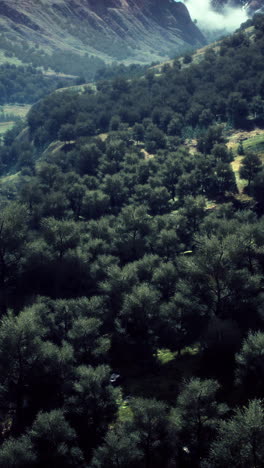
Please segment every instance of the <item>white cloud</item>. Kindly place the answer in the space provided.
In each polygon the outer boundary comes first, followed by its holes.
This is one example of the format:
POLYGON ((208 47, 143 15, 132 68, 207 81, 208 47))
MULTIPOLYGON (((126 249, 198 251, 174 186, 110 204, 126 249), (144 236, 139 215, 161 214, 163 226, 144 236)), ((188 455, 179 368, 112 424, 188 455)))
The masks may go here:
POLYGON ((227 32, 231 32, 238 28, 242 23, 249 19, 245 10, 241 8, 236 8, 228 6, 224 7, 223 13, 216 12, 212 9, 210 4, 210 0, 185 0, 185 3, 190 13, 192 20, 198 20, 198 25, 201 30, 211 30, 215 31, 220 30, 226 30, 227 32))

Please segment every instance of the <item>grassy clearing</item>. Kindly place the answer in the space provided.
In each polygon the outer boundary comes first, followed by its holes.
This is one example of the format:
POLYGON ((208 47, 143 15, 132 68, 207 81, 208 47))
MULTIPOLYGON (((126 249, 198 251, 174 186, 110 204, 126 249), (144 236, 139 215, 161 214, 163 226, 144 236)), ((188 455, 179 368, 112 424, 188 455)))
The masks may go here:
POLYGON ((200 358, 200 350, 199 345, 194 345, 183 349, 180 355, 168 349, 159 349, 157 353, 158 364, 151 369, 148 367, 144 369, 139 367, 120 369, 120 372, 124 380, 123 389, 119 391, 117 400, 118 408, 118 417, 119 421, 128 421, 132 419, 132 412, 129 404, 131 398, 135 397, 154 398, 172 403, 175 403, 182 381, 192 376, 198 367, 200 358))
POLYGON ((20 172, 13 174, 2 177, 1 176, 1 181, 0 181, 2 185, 7 184, 14 183, 18 182, 19 178, 20 172))
POLYGON ((129 406, 129 400, 125 399, 121 390, 119 390, 118 399, 117 397, 118 411, 118 420, 121 421, 128 421, 132 419, 132 412, 129 406))
POLYGON ((74 85, 62 88, 57 89, 55 92, 63 92, 68 91, 77 92, 81 94, 82 93, 87 89, 91 89, 92 91, 96 91, 96 85, 92 83, 88 83, 86 84, 78 85, 74 85))
POLYGON ((2 106, 2 108, 1 108, 4 114, 8 115, 12 115, 23 118, 26 116, 29 111, 31 107, 31 105, 25 104, 26 105, 12 104, 9 104, 2 106))
POLYGON ((261 133, 261 134, 254 136, 243 142, 244 150, 247 151, 252 151, 258 153, 259 156, 262 160, 264 163, 264 133, 261 133))
POLYGON ((241 194, 242 194, 247 184, 247 183, 245 180, 241 179, 239 175, 239 171, 243 157, 244 156, 237 156, 231 164, 233 171, 235 175, 237 186, 240 195, 241 194))
POLYGON ((131 366, 128 368, 118 369, 124 381, 123 387, 124 393, 124 399, 120 401, 120 417, 129 417, 129 397, 135 397, 154 398, 170 402, 174 402, 177 396, 181 384, 184 379, 191 377, 195 372, 199 364, 200 358, 200 350, 198 345, 184 348, 180 355, 167 349, 160 349, 157 354, 157 363, 150 367, 141 367, 131 366), (128 401, 125 400, 128 395, 128 401))
POLYGON ((97 136, 104 142, 105 140, 106 142, 107 137, 108 139, 109 133, 102 133, 97 136))
POLYGON ((4 51, 2 50, 0 50, 0 65, 2 65, 6 63, 13 64, 17 66, 22 65, 23 65, 22 61, 20 60, 16 57, 6 57, 4 51))
POLYGON ((26 105, 10 104, 6 104, 8 105, 1 106, 1 114, 8 119, 8 121, 2 122, 0 122, 0 136, 4 135, 8 130, 12 129, 15 124, 17 119, 19 118, 24 119, 29 111, 31 107, 31 105, 25 104, 26 105))
POLYGON ((243 194, 244 189, 248 183, 239 177, 239 171, 243 157, 237 153, 239 143, 242 141, 243 145, 244 151, 252 151, 257 153, 264 163, 264 129, 256 129, 252 131, 237 131, 233 133, 229 136, 227 145, 229 149, 232 149, 234 156, 234 160, 231 164, 233 170, 235 174, 237 185, 239 191, 240 197, 243 195, 246 199, 250 198, 247 195, 243 194))
POLYGON ((155 155, 148 153, 150 152, 147 152, 143 147, 141 150, 142 154, 143 152, 144 158, 145 160, 149 160, 155 157, 153 156, 155 155))
POLYGON ((2 199, 6 201, 8 199, 13 199, 17 192, 17 190, 19 182, 19 178, 20 172, 6 176, 0 178, 0 200, 2 199))
POLYGON ((15 122, 11 121, 9 122, 5 122, 1 123, 0 121, 0 135, 4 135, 6 132, 12 128, 15 122))

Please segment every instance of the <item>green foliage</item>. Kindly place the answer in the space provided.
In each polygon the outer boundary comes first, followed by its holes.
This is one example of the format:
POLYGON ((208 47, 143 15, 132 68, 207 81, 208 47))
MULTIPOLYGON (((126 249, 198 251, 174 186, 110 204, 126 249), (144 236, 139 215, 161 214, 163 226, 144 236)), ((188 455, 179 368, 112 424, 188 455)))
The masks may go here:
POLYGON ((234 467, 244 468, 249 467, 261 468, 263 464, 263 444, 262 444, 264 425, 264 414, 261 400, 252 400, 246 407, 237 410, 232 418, 227 421, 222 422, 218 430, 218 434, 215 442, 213 443, 210 454, 209 462, 204 465, 206 467, 212 466, 218 468, 223 468, 230 464, 234 467))
POLYGON ((83 457, 81 452, 75 445, 77 442, 75 433, 66 420, 61 410, 54 410, 48 413, 39 413, 30 430, 29 433, 37 458, 39 465, 43 468, 47 466, 66 467, 79 467, 83 466, 83 457))
POLYGON ((242 160, 239 172, 240 177, 248 181, 248 185, 250 186, 252 181, 256 175, 260 172, 262 165, 262 163, 258 155, 252 152, 246 154, 242 160))
MULTIPOLYGON (((263 293, 263 170, 257 154, 262 147, 259 134, 252 153, 245 153, 240 171, 250 184, 249 194, 237 193, 235 177, 230 164, 234 158, 226 145, 226 137, 233 126, 262 125, 263 77, 263 33, 259 19, 255 37, 249 41, 244 33, 224 41, 219 51, 207 51, 203 61, 186 66, 167 66, 156 76, 154 68, 139 79, 128 78, 124 70, 113 81, 101 81, 93 92, 88 87, 52 94, 32 107, 27 118, 28 129, 20 124, 6 134, 0 147, 1 191, 0 236, 0 287, 1 309, 0 336, 0 466, 83 467, 164 468, 170 466, 190 467, 263 466, 262 446, 255 448, 253 435, 262 438, 262 406, 249 398, 262 397, 263 293), (227 420, 227 403, 232 407, 227 420)), ((71 68, 74 56, 68 57, 71 68)))
POLYGON ((18 66, 7 64, 0 65, 0 104, 11 103, 20 103, 22 104, 27 103, 31 104, 36 102, 48 93, 53 91, 59 87, 63 87, 64 82, 60 82, 56 76, 47 77, 38 69, 32 66, 18 66))
POLYGON ((97 449, 92 460, 91 467, 94 468, 132 468, 138 466, 139 461, 142 459, 142 454, 138 446, 139 438, 137 433, 132 433, 124 432, 124 428, 122 426, 118 426, 107 433, 104 444, 97 449))
POLYGON ((178 397, 176 409, 173 410, 171 415, 172 423, 179 430, 182 441, 188 448, 190 456, 198 466, 197 461, 206 454, 211 440, 218 426, 219 419, 224 416, 227 411, 227 406, 216 402, 216 395, 220 387, 216 381, 208 379, 204 380, 197 378, 193 378, 188 382, 186 382, 178 397))
POLYGON ((250 332, 247 338, 243 341, 241 350, 236 356, 236 363, 237 367, 236 371, 236 375, 238 383, 243 389, 245 393, 251 396, 261 396, 263 392, 262 376, 264 372, 263 365, 264 335, 261 331, 257 332, 250 332))
POLYGON ((35 466, 36 459, 36 455, 33 450, 33 445, 29 437, 25 435, 17 439, 10 438, 4 442, 0 450, 0 461, 1 465, 10 468, 26 468, 31 466, 35 466))

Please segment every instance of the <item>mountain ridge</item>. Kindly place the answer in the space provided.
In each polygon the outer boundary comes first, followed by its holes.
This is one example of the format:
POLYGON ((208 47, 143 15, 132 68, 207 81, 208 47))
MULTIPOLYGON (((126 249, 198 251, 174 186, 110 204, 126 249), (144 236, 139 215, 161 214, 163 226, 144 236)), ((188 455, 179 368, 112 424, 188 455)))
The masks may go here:
POLYGON ((120 0, 100 1, 88 0, 82 2, 78 0, 48 0, 36 2, 29 0, 20 1, 16 0, 0 0, 0 26, 10 40, 24 39, 48 48, 91 53, 107 58, 125 59, 130 57, 143 62, 147 62, 168 55, 171 50, 177 52, 184 47, 199 46, 205 42, 203 35, 192 21, 186 7, 182 2, 150 0, 120 0))

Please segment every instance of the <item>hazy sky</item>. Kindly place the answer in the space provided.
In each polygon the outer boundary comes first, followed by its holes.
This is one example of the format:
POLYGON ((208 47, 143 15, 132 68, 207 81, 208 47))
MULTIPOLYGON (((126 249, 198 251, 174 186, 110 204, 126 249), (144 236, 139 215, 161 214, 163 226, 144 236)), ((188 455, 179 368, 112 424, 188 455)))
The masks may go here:
POLYGON ((245 22, 247 19, 247 15, 245 11, 239 8, 225 7, 223 15, 212 10, 210 6, 210 0, 185 0, 185 3, 188 8, 190 13, 193 20, 195 19, 198 21, 198 25, 201 29, 216 30, 220 30, 224 29, 231 32, 239 27, 241 23, 245 22))

